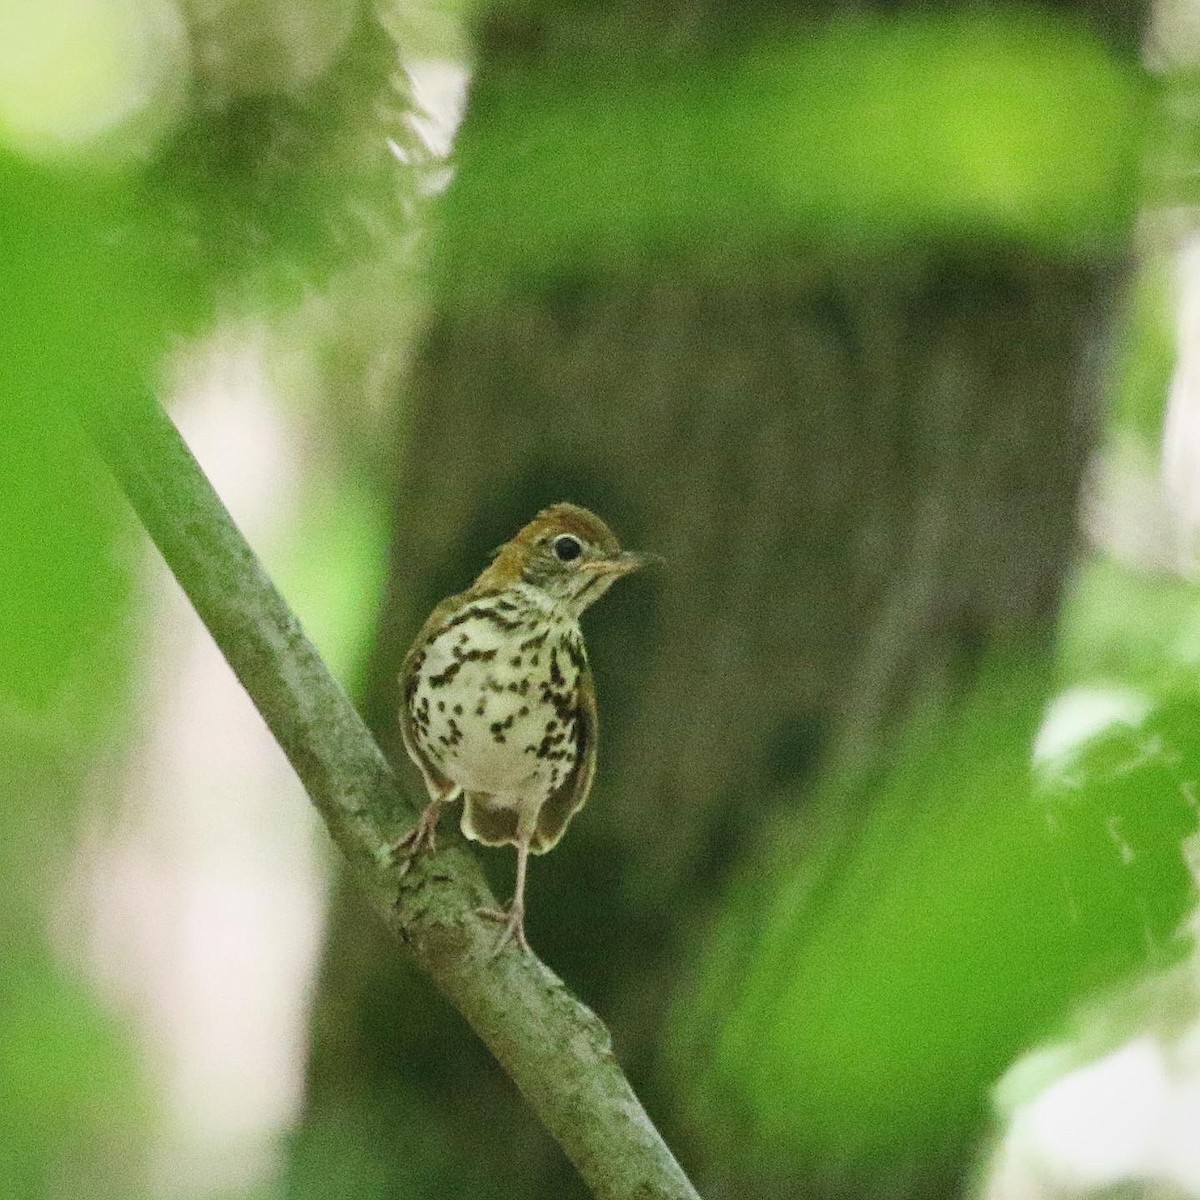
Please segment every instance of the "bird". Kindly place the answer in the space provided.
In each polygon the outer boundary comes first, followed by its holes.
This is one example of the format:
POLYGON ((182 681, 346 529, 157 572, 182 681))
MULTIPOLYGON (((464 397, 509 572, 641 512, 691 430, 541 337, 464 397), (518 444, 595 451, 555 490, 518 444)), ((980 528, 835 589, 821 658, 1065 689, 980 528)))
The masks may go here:
POLYGON ((489 846, 515 845, 517 856, 515 892, 507 909, 479 911, 505 923, 493 955, 512 943, 529 952, 524 925, 528 855, 545 853, 558 844, 571 819, 587 800, 596 770, 598 725, 595 690, 579 619, 617 580, 644 566, 650 556, 623 549, 607 523, 586 508, 562 501, 543 509, 498 550, 469 588, 436 604, 409 649, 401 673, 400 728, 405 749, 423 776, 430 797, 413 830, 394 847, 406 871, 417 854, 435 848, 438 821, 444 806, 462 799, 461 830, 467 838, 489 846))

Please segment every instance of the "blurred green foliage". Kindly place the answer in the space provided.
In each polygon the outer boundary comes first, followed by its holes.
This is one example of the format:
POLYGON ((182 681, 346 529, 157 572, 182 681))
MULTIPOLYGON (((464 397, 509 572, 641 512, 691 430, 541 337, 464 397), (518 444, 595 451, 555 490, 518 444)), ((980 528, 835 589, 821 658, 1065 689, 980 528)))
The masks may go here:
POLYGON ((818 872, 825 853, 820 832, 802 850, 794 833, 769 847, 734 892, 698 981, 678 1010, 677 1073, 695 1099, 701 1125, 731 1159, 766 1176, 813 1166, 842 1180, 886 1166, 891 1177, 944 1161, 950 1171, 985 1125, 989 1087, 1021 1051, 1054 1031, 1076 1002, 1097 989, 1172 961, 1184 951, 1180 922, 1197 897, 1181 844, 1197 827, 1196 787, 1200 784, 1200 701, 1193 688, 1166 699, 1140 727, 1117 725, 1064 761, 1031 766, 1031 747, 1046 695, 1038 670, 1026 664, 993 672, 958 716, 911 729, 889 767, 867 784, 857 802, 866 813, 849 849, 837 840, 838 870, 826 878, 818 872))
MULTIPOLYGON (((113 717, 128 684, 131 653, 126 623, 131 590, 132 528, 120 497, 98 466, 76 421, 75 406, 118 404, 131 394, 144 394, 154 374, 164 332, 162 305, 171 283, 142 253, 128 253, 119 236, 129 212, 129 191, 120 181, 57 176, 0 155, 0 252, 4 275, 0 295, 0 340, 5 360, 2 401, 5 470, 0 477, 0 559, 5 565, 6 586, 0 591, 0 686, 8 747, 26 743, 30 759, 8 761, 10 769, 80 765, 101 734, 111 733, 113 717)), ((43 811, 37 806, 16 808, 19 792, 5 810, 22 827, 43 811)), ((69 825, 70 811, 51 806, 39 834, 69 825)))
MULTIPOLYGON (((1179 843, 1196 825, 1190 790, 1200 775, 1199 705, 1182 648, 1194 623, 1192 590, 1097 563, 1081 575, 1062 641, 1066 677, 1106 676, 1151 686, 1163 701, 1140 729, 1114 729, 1055 776, 1032 771, 1029 746, 1054 682, 1032 663, 998 669, 956 719, 912 728, 888 768, 865 784, 868 813, 853 842, 788 828, 745 870, 679 1011, 673 1062, 698 1124, 728 1160, 768 1174, 815 1162, 850 1172, 875 1162, 953 1161, 980 1128, 990 1082, 1084 992, 1177 955, 1176 925, 1194 895, 1179 843)), ((0 1177, 33 1198, 78 1177, 114 1194, 143 1101, 123 1032, 44 949, 47 894, 58 878, 89 758, 123 718, 137 649, 130 642, 131 563, 140 540, 74 429, 72 404, 121 402, 152 387, 168 338, 210 319, 216 294, 256 310, 295 298, 342 267, 397 248, 413 190, 387 142, 413 147, 395 82, 395 45, 374 19, 362 18, 334 69, 292 94, 252 95, 189 112, 142 173, 52 173, 0 156, 0 328, 4 470, 0 476, 0 745, 8 798, 0 807, 0 853, 8 894, 0 925, 11 952, 0 970, 0 1177)), ((489 82, 477 91, 443 217, 442 277, 473 281, 608 268, 658 255, 704 258, 717 269, 782 243, 897 244, 926 240, 1014 240, 1066 256, 1118 245, 1138 200, 1138 159, 1153 87, 1082 27, 1026 12, 961 18, 859 19, 695 62, 644 54, 489 82)), ((380 582, 384 516, 376 495, 355 484, 334 501, 315 486, 304 537, 284 563, 281 580, 337 668, 355 662, 368 634, 354 623, 380 582)), ((350 1109, 341 1123, 309 1131, 292 1169, 295 1196, 374 1196, 399 1132, 350 1109)), ((1138 294, 1123 351, 1123 415, 1152 437, 1171 356, 1164 286, 1153 279, 1138 294)), ((422 1097, 403 1095, 417 1156, 406 1183, 416 1196, 473 1175, 460 1153, 420 1139, 422 1097)))
POLYGON ((337 678, 354 679, 364 666, 372 633, 368 616, 374 613, 386 572, 387 520, 367 480, 349 471, 312 480, 284 545, 272 564, 275 580, 305 625, 305 630, 337 678))
POLYGON ((80 797, 94 755, 121 725, 135 661, 129 623, 134 545, 123 503, 98 466, 76 422, 73 405, 116 404, 147 389, 163 339, 163 300, 170 291, 170 278, 121 243, 120 231, 130 211, 126 183, 51 174, 0 155, 0 341, 5 361, 0 402, 4 470, 0 478, 0 761, 5 796, 0 808, 0 856, 5 884, 0 936, 6 948, 0 979, 0 1175, 20 1196, 34 1198, 82 1187, 90 1197, 122 1196, 143 1100, 126 1037, 85 984, 65 971, 45 945, 48 908, 60 902, 80 797))
POLYGON ((523 71, 478 87, 458 145, 460 176, 444 207, 444 275, 484 285, 498 278, 617 266, 655 255, 703 255, 718 269, 743 259, 747 250, 812 239, 837 245, 898 244, 939 237, 1015 239, 1070 256, 1114 244, 1124 235, 1139 193, 1138 163, 1151 95, 1145 76, 1119 58, 1084 27, 1031 10, 842 20, 793 40, 778 38, 724 58, 688 59, 631 53, 624 59, 584 60, 535 77, 523 71))
MULTIPOLYGON (((333 67, 294 90, 250 91, 201 105, 193 78, 168 78, 170 98, 190 90, 189 107, 138 116, 155 138, 100 133, 95 145, 62 146, 52 165, 39 165, 0 146, 0 386, 0 718, 0 854, 5 896, 0 918, 0 1193, 28 1200, 61 1195, 126 1198, 136 1193, 150 1122, 143 1075, 129 1039, 85 980, 68 971, 46 942, 50 915, 62 903, 87 776, 142 714, 131 693, 139 670, 136 580, 146 543, 78 426, 76 410, 138 403, 159 389, 172 342, 211 325, 218 310, 262 313, 296 301, 340 268, 407 252, 411 175, 396 168, 396 150, 413 151, 393 40, 366 7, 350 4, 354 27, 333 67)), ((379 582, 381 512, 376 497, 361 485, 320 508, 314 495, 311 533, 291 558, 310 622, 336 662, 360 657, 367 637, 362 617, 379 582)), ((131 61, 102 57, 56 87, 53 55, 81 48, 68 37, 56 40, 50 22, 41 41, 31 26, 21 53, 47 55, 45 89, 27 98, 5 91, 0 136, 13 133, 6 116, 42 130, 50 146, 60 112, 87 126, 89 87, 97 108, 141 69, 184 70, 183 62, 146 63, 147 45, 126 45, 131 61)), ((112 5, 88 13, 114 45, 145 34, 158 12, 112 5)), ((0 55, 11 85, 12 55, 0 55)), ((220 22, 204 35, 221 40, 220 22)), ((252 19, 241 35, 259 36, 252 19)))
POLYGON ((152 215, 170 242, 170 252, 196 271, 205 292, 258 311, 295 302, 310 288, 326 283, 338 269, 395 254, 408 230, 413 185, 410 173, 398 168, 392 145, 412 154, 416 141, 404 118, 406 97, 397 87, 395 44, 375 20, 361 12, 344 50, 331 70, 296 91, 240 96, 218 107, 193 107, 172 139, 147 167, 142 180, 144 211, 152 215))
POLYGON ((44 1196, 86 1195, 91 1200, 128 1200, 131 1178, 138 1167, 139 1137, 150 1112, 133 1053, 130 1033, 104 1012, 87 983, 69 975, 47 957, 23 953, 6 959, 0 978, 0 1179, 5 1197, 35 1200, 44 1196))
POLYGON ((1059 671, 1063 683, 1108 683, 1142 689, 1150 696, 1195 688, 1200 660, 1200 608, 1195 585, 1166 571, 1139 570, 1099 554, 1081 562, 1071 588, 1059 630, 1059 671))
MULTIPOLYGON (((50 915, 62 904, 88 774, 142 715, 132 693, 139 667, 136 574, 145 555, 144 537, 81 432, 76 410, 138 403, 159 389, 174 341, 211 325, 218 310, 262 313, 296 301, 340 268, 406 251, 410 175, 396 168, 395 148, 414 148, 396 75, 395 44, 372 14, 352 4, 356 25, 334 67, 297 90, 243 95, 170 114, 176 128, 148 114, 162 136, 149 158, 105 139, 41 166, 0 146, 0 450, 0 780, 0 864, 5 882, 0 939, 0 1194, 29 1200, 66 1194, 126 1200, 137 1192, 152 1117, 132 1041, 85 979, 68 970, 46 942, 50 915)), ((368 635, 362 618, 379 583, 382 510, 362 481, 332 504, 313 496, 309 532, 290 557, 306 617, 336 663, 360 658, 368 635)), ((96 21, 140 16, 117 5, 93 12, 96 21)), ((111 83, 97 67, 80 85, 105 89, 111 83)), ((55 117, 50 108, 18 114, 34 123, 55 117)), ((71 94, 71 112, 84 121, 87 99, 71 94)))
POLYGON ((1137 439, 1154 455, 1159 451, 1168 390, 1175 365, 1174 265, 1165 257, 1148 250, 1130 287, 1122 319, 1114 324, 1113 389, 1111 419, 1114 434, 1123 434, 1137 439))

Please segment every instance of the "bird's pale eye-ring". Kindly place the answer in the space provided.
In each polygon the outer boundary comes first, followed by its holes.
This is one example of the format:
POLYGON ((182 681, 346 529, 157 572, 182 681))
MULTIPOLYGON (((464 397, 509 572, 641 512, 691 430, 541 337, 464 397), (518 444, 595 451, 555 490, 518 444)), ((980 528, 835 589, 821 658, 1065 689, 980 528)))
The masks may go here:
POLYGON ((583 551, 583 546, 580 540, 573 535, 563 533, 554 538, 551 547, 556 558, 560 561, 565 563, 573 561, 579 558, 583 551))

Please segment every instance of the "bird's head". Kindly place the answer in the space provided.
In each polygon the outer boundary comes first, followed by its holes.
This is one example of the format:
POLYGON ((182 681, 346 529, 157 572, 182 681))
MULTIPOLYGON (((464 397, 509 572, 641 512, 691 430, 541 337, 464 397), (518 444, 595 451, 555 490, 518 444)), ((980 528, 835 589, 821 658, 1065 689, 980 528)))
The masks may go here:
POLYGON ((540 590, 555 604, 578 616, 619 578, 644 566, 647 556, 622 550, 615 535, 602 519, 586 509, 563 501, 544 509, 496 552, 496 558, 475 583, 477 587, 509 587, 520 582, 540 590))

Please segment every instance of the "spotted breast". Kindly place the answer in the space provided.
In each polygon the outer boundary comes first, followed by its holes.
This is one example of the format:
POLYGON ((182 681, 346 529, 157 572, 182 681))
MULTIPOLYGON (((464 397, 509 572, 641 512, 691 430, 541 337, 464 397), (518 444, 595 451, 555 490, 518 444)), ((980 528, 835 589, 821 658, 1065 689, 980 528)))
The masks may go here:
POLYGON ((477 596, 472 603, 453 612, 423 645, 421 662, 414 664, 407 701, 413 738, 429 763, 465 794, 462 828, 468 837, 493 845, 512 841, 520 809, 539 809, 565 781, 581 755, 580 679, 589 671, 579 623, 566 613, 548 608, 531 589, 516 587, 494 596, 477 596))

